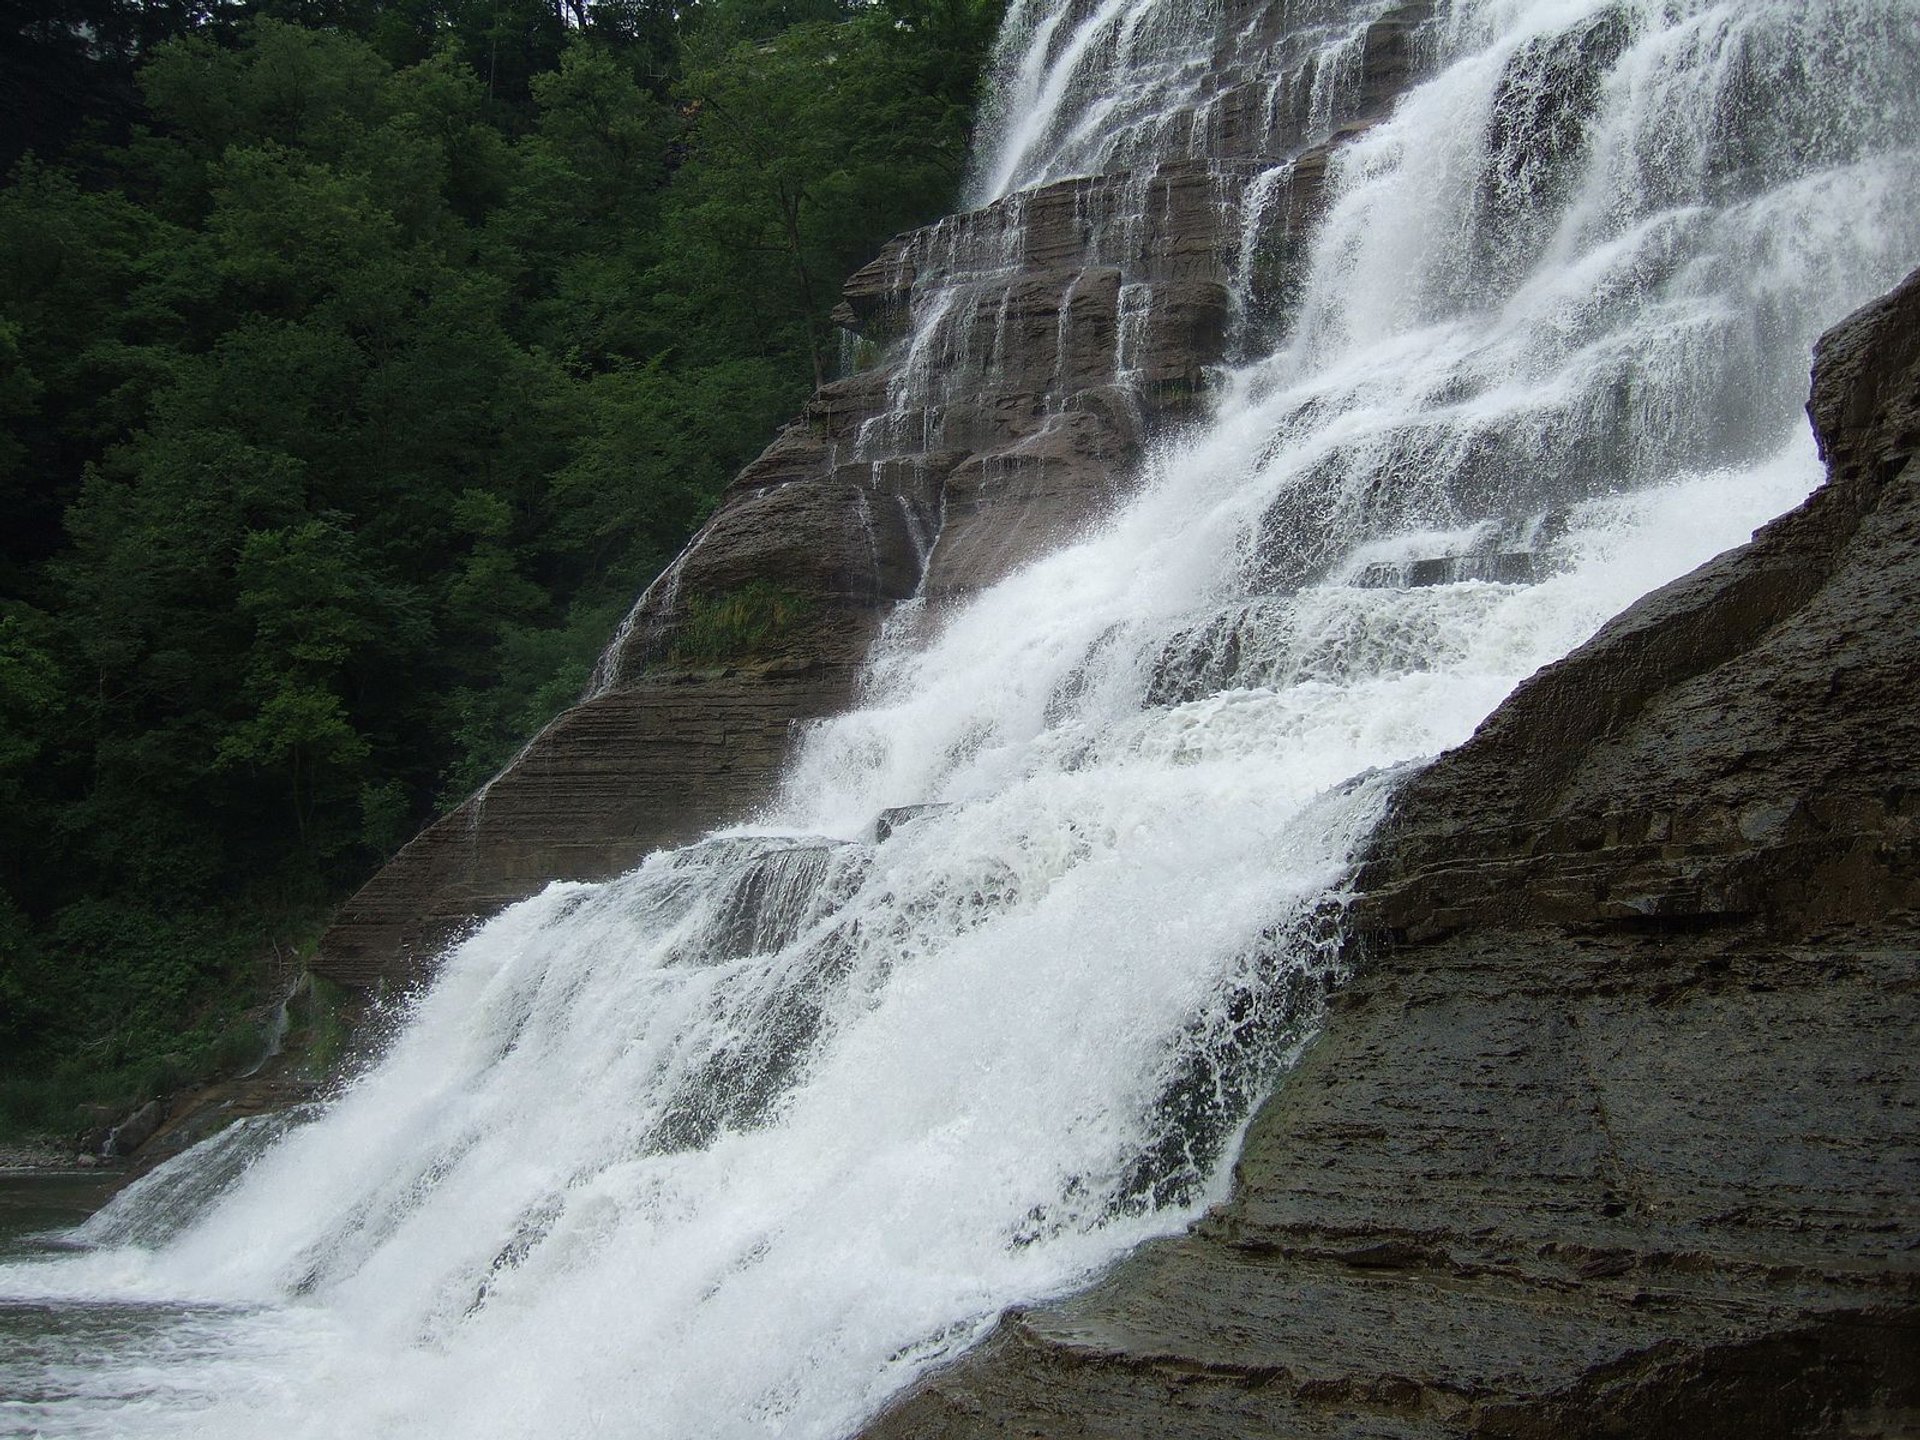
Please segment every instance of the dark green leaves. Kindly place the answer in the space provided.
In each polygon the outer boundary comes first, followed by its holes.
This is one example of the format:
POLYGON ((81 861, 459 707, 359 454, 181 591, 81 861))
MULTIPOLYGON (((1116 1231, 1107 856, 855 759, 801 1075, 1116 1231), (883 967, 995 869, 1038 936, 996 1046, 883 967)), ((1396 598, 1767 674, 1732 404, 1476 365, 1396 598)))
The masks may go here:
MULTIPOLYGON (((249 946, 314 917, 440 808, 457 803, 579 692, 617 620, 824 372, 840 282, 892 233, 940 213, 957 184, 980 67, 998 10, 993 0, 629 0, 557 9, 547 0, 305 0, 179 10, 91 3, 50 13, 28 37, 74 95, 103 96, 99 125, 28 123, 20 132, 71 138, 69 155, 21 160, 0 193, 0 1015, 10 1055, 101 1070, 137 1061, 218 1011, 249 946)), ((794 618, 781 594, 700 597, 685 660, 720 664, 774 643, 794 618)))

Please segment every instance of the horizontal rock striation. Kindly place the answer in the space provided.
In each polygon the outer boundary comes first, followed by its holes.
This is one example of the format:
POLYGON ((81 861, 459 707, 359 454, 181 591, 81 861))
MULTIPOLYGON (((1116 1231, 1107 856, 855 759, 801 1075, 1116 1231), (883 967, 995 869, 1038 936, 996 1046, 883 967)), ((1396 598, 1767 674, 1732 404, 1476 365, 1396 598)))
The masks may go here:
POLYGON ((1920 833, 1920 273, 1831 332, 1819 348, 1811 407, 1830 483, 1747 545, 1644 599, 1574 654, 1528 681, 1466 744, 1408 781, 1374 843, 1351 918, 1358 972, 1299 1068, 1254 1120, 1228 1201, 1182 1237, 1148 1247, 1080 1297, 1008 1316, 983 1348, 913 1390, 866 1432, 871 1437, 1599 1436, 1910 1435, 1920 1431, 1920 833))
POLYGON ((490 785, 420 835, 346 905, 324 937, 312 970, 354 988, 409 984, 422 974, 436 952, 474 920, 537 892, 553 879, 596 880, 618 875, 650 850, 696 835, 723 816, 741 814, 769 795, 794 724, 843 704, 855 662, 815 656, 704 672, 672 672, 644 685, 609 692, 562 714, 490 785))
POLYGON ((554 722, 487 788, 419 836, 345 906, 312 964, 317 973, 357 988, 416 981, 451 934, 556 879, 594 880, 622 872, 648 853, 749 815, 769 800, 799 725, 847 706, 869 645, 892 606, 914 598, 933 608, 993 582, 1095 519, 1125 488, 1151 438, 1195 416, 1213 371, 1285 308, 1334 147, 1387 109, 1414 69, 1426 0, 1386 9, 1345 0, 1235 0, 1195 98, 1152 115, 1110 172, 1057 180, 898 238, 848 282, 838 319, 884 355, 881 364, 821 388, 797 420, 731 483, 714 516, 641 600, 607 653, 593 694, 554 722), (746 593, 774 594, 799 618, 740 654, 689 655, 700 608, 746 593))

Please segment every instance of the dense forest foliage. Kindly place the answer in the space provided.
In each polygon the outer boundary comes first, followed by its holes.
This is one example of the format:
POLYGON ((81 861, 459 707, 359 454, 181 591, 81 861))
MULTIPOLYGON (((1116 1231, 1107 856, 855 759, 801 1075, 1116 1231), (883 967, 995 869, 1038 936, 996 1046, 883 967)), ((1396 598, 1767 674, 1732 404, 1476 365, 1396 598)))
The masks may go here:
POLYGON ((0 128, 0 777, 0 1129, 64 1127, 79 1100, 121 1101, 248 1056, 257 1042, 237 1015, 258 996, 263 957, 294 950, 337 902, 428 818, 463 797, 580 688, 615 621, 825 370, 839 283, 891 233, 941 213, 954 199, 997 0, 163 0, 9 0, 0 81, 16 102, 0 128))

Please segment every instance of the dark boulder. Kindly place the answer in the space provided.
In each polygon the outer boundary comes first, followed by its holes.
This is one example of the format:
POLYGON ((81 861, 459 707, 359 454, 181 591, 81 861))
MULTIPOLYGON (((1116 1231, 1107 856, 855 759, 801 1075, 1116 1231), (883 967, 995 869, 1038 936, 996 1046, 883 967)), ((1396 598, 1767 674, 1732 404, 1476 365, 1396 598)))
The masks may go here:
POLYGON ((169 1108, 167 1101, 156 1099, 145 1103, 123 1119, 108 1132, 100 1148, 100 1154, 120 1157, 131 1155, 149 1141, 158 1131, 168 1116, 169 1108))

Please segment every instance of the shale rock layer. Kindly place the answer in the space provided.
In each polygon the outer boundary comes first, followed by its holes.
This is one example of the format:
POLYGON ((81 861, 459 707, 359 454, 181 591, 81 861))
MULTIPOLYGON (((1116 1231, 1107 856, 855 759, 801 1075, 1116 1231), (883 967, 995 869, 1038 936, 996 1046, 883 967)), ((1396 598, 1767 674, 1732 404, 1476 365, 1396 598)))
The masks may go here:
POLYGON ((1277 92, 1266 72, 1292 11, 1237 3, 1210 65, 1205 134, 1192 155, 1043 184, 898 238, 848 282, 838 318, 878 358, 871 367, 822 387, 795 422, 731 483, 714 516, 642 599, 608 651, 595 693, 550 725, 488 788, 418 837, 342 909, 312 968, 349 986, 408 985, 429 971, 439 947, 462 928, 557 879, 596 880, 620 873, 653 852, 745 818, 769 799, 800 724, 851 704, 861 663, 886 614, 909 598, 932 610, 993 583, 1095 520, 1137 475, 1147 442, 1197 415, 1214 371, 1281 311, 1298 279, 1333 149, 1385 113, 1412 75, 1428 0, 1390 6, 1363 24, 1353 69, 1312 104, 1311 69, 1277 92), (774 600, 799 618, 748 649, 717 654, 689 642, 703 609, 744 599, 774 600), (1244 214, 1249 188, 1266 177, 1258 213, 1244 214), (1249 299, 1239 314, 1228 297, 1237 286, 1249 299))
POLYGON ((1819 349, 1811 405, 1830 483, 1747 545, 1641 601, 1576 653, 1532 678, 1464 745, 1407 782, 1376 839, 1351 920, 1359 972, 1298 1069, 1255 1118, 1228 1201, 1183 1237, 1148 1247, 1078 1298, 1008 1316, 983 1348, 913 1390, 866 1432, 881 1437, 1599 1436, 1910 1435, 1920 1432, 1920 865, 1920 273, 1831 332, 1819 349))

